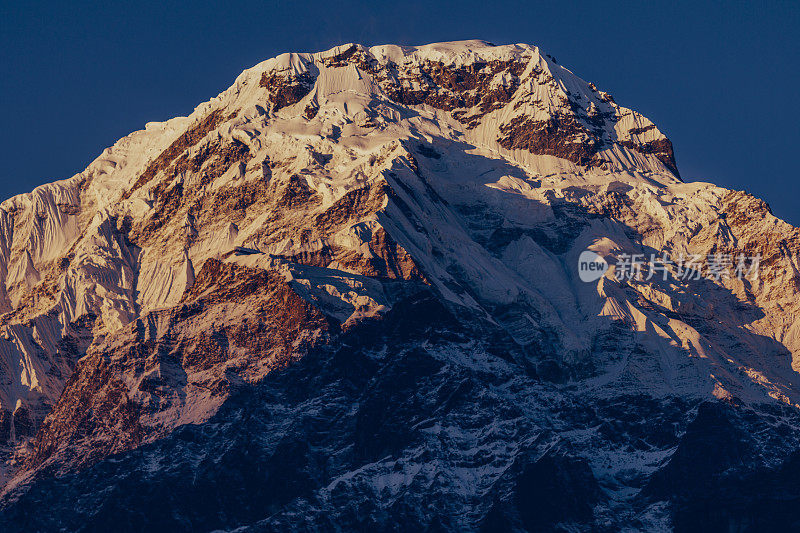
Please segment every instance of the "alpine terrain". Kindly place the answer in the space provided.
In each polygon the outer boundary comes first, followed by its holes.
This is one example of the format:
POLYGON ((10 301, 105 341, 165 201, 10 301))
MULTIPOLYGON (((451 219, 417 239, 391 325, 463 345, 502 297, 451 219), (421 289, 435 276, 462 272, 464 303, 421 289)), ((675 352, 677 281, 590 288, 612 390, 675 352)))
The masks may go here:
POLYGON ((771 531, 800 529, 800 232, 774 216, 766 203, 743 192, 681 180, 670 141, 652 122, 569 71, 535 46, 465 41, 414 47, 346 44, 325 52, 283 54, 242 72, 231 87, 185 116, 150 124, 108 148, 83 172, 2 202, 0 209, 0 524, 1 531, 771 531), (588 250, 599 272, 585 282, 578 257, 588 250), (624 277, 628 258, 663 258, 624 277), (697 270, 687 269, 678 257, 704 258, 697 270), (736 260, 749 257, 745 276, 736 260))

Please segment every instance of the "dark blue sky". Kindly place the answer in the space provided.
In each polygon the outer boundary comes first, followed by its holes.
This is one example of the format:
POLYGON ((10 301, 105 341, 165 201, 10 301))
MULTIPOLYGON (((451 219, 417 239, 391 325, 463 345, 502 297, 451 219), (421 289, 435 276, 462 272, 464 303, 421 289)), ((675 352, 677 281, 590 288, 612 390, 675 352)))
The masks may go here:
POLYGON ((361 2, 206 2, 198 0, 191 2, 0 2, 0 100, 4 119, 0 131, 0 195, 2 199, 44 183, 78 173, 106 147, 148 122, 185 114, 230 85, 241 70, 284 51, 319 51, 344 42, 412 44, 478 38, 501 44, 523 42, 539 45, 578 75, 612 94, 618 103, 643 113, 672 139, 684 179, 710 181, 730 188, 743 189, 767 200, 777 215, 800 226, 798 163, 800 120, 796 96, 800 87, 800 9, 797 2, 771 1, 769 7, 731 2, 513 2, 465 1, 432 3, 408 0, 380 4, 361 2))

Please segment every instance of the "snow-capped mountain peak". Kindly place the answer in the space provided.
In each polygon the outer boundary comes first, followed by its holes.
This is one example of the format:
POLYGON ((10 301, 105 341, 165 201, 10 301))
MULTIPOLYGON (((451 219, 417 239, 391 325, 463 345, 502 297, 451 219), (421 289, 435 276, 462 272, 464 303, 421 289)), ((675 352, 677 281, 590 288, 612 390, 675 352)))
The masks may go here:
MULTIPOLYGON (((586 489, 589 518, 630 504, 674 451, 703 401, 775 410, 791 418, 799 402, 798 231, 772 215, 763 201, 705 183, 683 183, 677 169, 671 141, 652 122, 581 79, 533 45, 497 45, 478 40, 412 46, 347 44, 320 53, 289 53, 264 61, 240 74, 232 86, 187 116, 150 124, 106 149, 85 171, 0 204, 0 439, 8 453, 6 499, 12 504, 56 474, 84 477, 90 467, 144 448, 152 467, 169 461, 159 446, 180 448, 175 468, 191 470, 193 453, 175 442, 187 424, 206 429, 216 447, 218 427, 242 428, 242 398, 261 399, 271 406, 263 446, 281 446, 280 435, 294 443, 292 429, 304 416, 345 421, 326 443, 331 474, 316 473, 298 498, 272 504, 274 527, 300 508, 321 521, 342 486, 355 500, 374 492, 384 506, 400 500, 403 486, 435 478, 430 461, 444 460, 435 438, 446 439, 451 451, 442 498, 469 511, 449 526, 472 527, 505 512, 511 521, 527 524, 524 508, 510 501, 532 468, 555 466, 603 490, 586 489), (673 261, 656 274, 619 278, 626 258, 658 256, 727 258, 725 272, 686 276, 686 268, 673 261), (647 445, 633 439, 624 445, 596 429, 634 404, 673 429, 667 437, 623 417, 647 445), (588 250, 609 268, 584 282, 579 274, 579 257, 588 250), (406 432, 393 441, 380 417, 394 405, 406 432), (760 257, 757 275, 735 276, 735 256, 760 257), (593 404, 595 429, 581 428, 580 405, 593 404), (412 449, 423 449, 440 459, 415 458, 412 449), (490 454, 493 462, 479 465, 478 454, 490 454)), ((645 503, 641 521, 664 520, 654 499, 645 503)))

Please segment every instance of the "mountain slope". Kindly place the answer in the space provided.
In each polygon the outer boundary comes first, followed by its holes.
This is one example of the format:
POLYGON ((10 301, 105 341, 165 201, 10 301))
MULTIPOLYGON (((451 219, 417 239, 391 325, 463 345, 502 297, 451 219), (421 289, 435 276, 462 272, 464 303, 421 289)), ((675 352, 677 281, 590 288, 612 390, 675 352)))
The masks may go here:
MULTIPOLYGON (((147 126, 104 151, 83 173, 0 204, 0 408, 0 437, 6 448, 3 524, 15 528, 101 529, 122 514, 134 530, 156 526, 185 529, 374 527, 387 530, 398 521, 423 528, 465 529, 608 528, 679 528, 703 511, 689 504, 707 478, 745 491, 760 476, 779 486, 793 468, 798 401, 798 230, 775 218, 764 203, 744 193, 680 180, 671 144, 653 123, 568 71, 535 47, 467 41, 414 47, 345 45, 318 54, 285 54, 242 72, 232 87, 186 116, 147 126), (626 254, 761 256, 758 277, 712 276, 684 279, 677 265, 650 279, 616 279, 626 254), (590 284, 578 276, 578 255, 592 249, 613 267, 590 284), (688 468, 699 451, 736 446, 702 474, 688 468), (44 503, 67 514, 31 517, 28 510, 44 503)), ((708 489, 719 523, 752 524, 757 518, 708 489)), ((774 524, 790 524, 792 515, 773 515, 774 524)))

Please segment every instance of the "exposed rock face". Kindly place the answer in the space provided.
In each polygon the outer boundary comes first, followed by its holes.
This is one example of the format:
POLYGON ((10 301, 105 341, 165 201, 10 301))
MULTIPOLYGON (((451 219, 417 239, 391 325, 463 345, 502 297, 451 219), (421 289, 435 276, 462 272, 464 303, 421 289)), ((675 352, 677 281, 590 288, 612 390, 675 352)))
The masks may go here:
MULTIPOLYGON (((191 127, 181 135, 172 143, 156 158, 147 167, 141 174, 133 186, 123 197, 128 197, 135 191, 148 183, 160 172, 167 168, 178 156, 186 153, 186 150, 192 147, 205 137, 208 133, 218 127, 222 120, 222 112, 219 108, 210 113, 197 124, 191 127)), ((176 164, 176 170, 180 167, 176 164)))
MULTIPOLYGON (((179 305, 169 310, 152 312, 91 347, 65 386, 64 391, 33 441, 33 451, 26 461, 26 468, 38 467, 58 454, 70 456, 65 462, 77 468, 92 463, 98 458, 129 449, 164 433, 164 416, 187 423, 204 421, 210 405, 221 404, 238 381, 256 382, 273 369, 282 368, 329 335, 330 325, 326 317, 291 290, 283 277, 269 271, 243 267, 210 259, 204 265, 179 305)), ((18 412, 14 412, 14 422, 18 424, 18 412)))
POLYGON ((307 72, 294 73, 292 72, 264 72, 260 81, 259 86, 267 88, 270 92, 270 100, 274 106, 275 110, 297 103, 310 92, 314 85, 314 76, 307 72))
POLYGON ((654 124, 527 45, 499 46, 470 41, 412 47, 346 45, 319 54, 284 54, 245 71, 232 87, 186 116, 152 125, 121 140, 76 176, 1 203, 0 218, 0 445, 3 456, 0 525, 4 531, 109 529, 128 523, 131 530, 388 530, 401 523, 403 530, 689 530, 697 522, 732 529, 792 529, 799 515, 779 502, 798 500, 791 481, 797 472, 800 370, 800 231, 774 217, 765 203, 744 193, 680 180, 671 144, 654 124), (620 281, 614 276, 626 254, 760 256, 759 276, 685 276, 675 263, 656 275, 620 281), (592 283, 579 280, 577 257, 588 248, 613 266, 592 283))
POLYGON ((601 165, 600 160, 594 159, 603 143, 581 126, 574 117, 554 118, 543 121, 536 121, 520 115, 507 124, 501 125, 500 130, 502 136, 499 140, 500 145, 508 149, 523 149, 535 154, 555 156, 585 166, 601 165))

